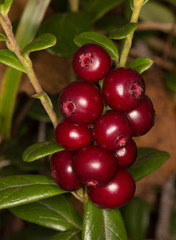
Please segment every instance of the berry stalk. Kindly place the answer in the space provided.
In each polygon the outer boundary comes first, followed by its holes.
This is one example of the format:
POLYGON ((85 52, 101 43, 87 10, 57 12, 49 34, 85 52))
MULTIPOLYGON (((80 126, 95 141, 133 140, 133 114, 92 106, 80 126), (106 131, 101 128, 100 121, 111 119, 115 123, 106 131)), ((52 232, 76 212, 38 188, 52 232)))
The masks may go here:
MULTIPOLYGON (((127 35, 122 51, 121 55, 120 60, 119 66, 122 67, 124 67, 126 64, 127 58, 132 44, 133 34, 134 36, 134 31, 132 32, 128 35, 127 35)), ((131 17, 130 23, 137 23, 138 21, 139 16, 144 0, 133 0, 134 5, 134 9, 131 17)))
POLYGON ((39 82, 33 69, 31 60, 30 60, 29 56, 24 56, 21 54, 21 50, 17 43, 14 35, 12 30, 12 26, 10 21, 7 15, 5 14, 0 13, 0 22, 4 31, 5 31, 8 40, 6 44, 9 50, 15 53, 18 58, 24 67, 27 75, 37 94, 38 98, 40 98, 40 100, 42 104, 49 116, 52 122, 54 127, 56 127, 58 123, 58 121, 55 113, 50 103, 49 97, 47 95, 43 90, 39 82))

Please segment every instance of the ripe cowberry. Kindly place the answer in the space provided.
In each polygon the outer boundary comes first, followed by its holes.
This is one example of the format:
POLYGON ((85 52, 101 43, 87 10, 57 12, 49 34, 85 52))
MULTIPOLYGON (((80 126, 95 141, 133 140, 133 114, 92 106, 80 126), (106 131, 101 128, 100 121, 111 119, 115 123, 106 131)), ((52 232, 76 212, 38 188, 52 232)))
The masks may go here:
POLYGON ((115 177, 111 182, 106 185, 99 187, 91 188, 93 187, 88 187, 88 194, 92 202, 99 207, 112 209, 113 208, 120 207, 127 203, 133 198, 135 191, 135 182, 133 178, 129 172, 125 169, 121 168, 117 171, 117 173, 115 177))
POLYGON ((89 145, 77 151, 77 152, 74 159, 73 160, 73 169, 75 173, 75 174, 80 181, 89 186, 94 186, 92 187, 104 185, 111 181, 115 176, 117 171, 118 166, 117 161, 113 153, 109 151, 98 146, 93 145, 89 145))
POLYGON ((135 141, 131 139, 125 146, 119 149, 116 149, 115 152, 114 152, 118 162, 118 165, 121 167, 129 167, 135 162, 137 155, 137 147, 135 141))
POLYGON ((74 191, 82 187, 82 183, 76 178, 73 172, 72 165, 72 161, 74 156, 74 152, 66 150, 63 150, 52 155, 51 160, 51 174, 55 181, 59 186, 62 189, 68 191, 74 191))
POLYGON ((99 90, 92 84, 87 82, 81 81, 77 81, 70 84, 61 92, 59 100, 59 104, 61 111, 65 118, 74 123, 81 124, 89 124, 95 121, 101 114, 103 110, 103 98, 99 90))
POLYGON ((79 125, 71 123, 66 120, 64 120, 58 124, 55 131, 55 137, 57 142, 62 146, 67 149, 74 150, 78 150, 78 149, 90 144, 91 144, 92 138, 90 129, 87 127, 83 125, 79 125))
POLYGON ((103 85, 103 94, 106 101, 111 108, 118 111, 123 112, 129 111, 135 108, 141 101, 144 95, 145 91, 145 86, 144 81, 142 77, 139 73, 132 69, 128 68, 118 68, 111 72, 105 79, 103 85))
POLYGON ((132 110, 127 113, 126 114, 132 126, 133 132, 133 136, 139 136, 143 135, 149 131, 152 127, 154 125, 155 111, 152 103, 149 97, 145 96, 142 102, 136 108, 132 110))
POLYGON ((102 79, 107 75, 111 68, 111 59, 109 55, 103 48, 98 45, 94 44, 86 44, 77 50, 73 57, 73 63, 72 61, 73 68, 76 74, 83 80, 89 81, 90 82, 94 82, 98 81, 102 79))
POLYGON ((94 126, 93 132, 93 136, 98 145, 99 145, 107 149, 112 150, 125 146, 130 139, 131 139, 132 133, 131 125, 129 121, 126 117, 126 116, 121 113, 120 113, 113 111, 105 114, 100 117, 96 122, 94 126))

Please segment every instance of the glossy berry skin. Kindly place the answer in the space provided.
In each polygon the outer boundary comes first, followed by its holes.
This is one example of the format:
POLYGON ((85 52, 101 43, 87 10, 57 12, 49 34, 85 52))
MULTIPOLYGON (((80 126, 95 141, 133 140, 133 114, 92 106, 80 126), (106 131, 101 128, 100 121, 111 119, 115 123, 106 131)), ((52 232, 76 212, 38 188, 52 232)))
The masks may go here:
POLYGON ((68 85, 61 93, 59 99, 59 106, 64 117, 69 121, 78 124, 89 124, 95 121, 101 114, 103 110, 103 98, 99 90, 93 84, 83 81, 77 81, 68 85))
POLYGON ((91 144, 92 140, 91 132, 89 128, 83 125, 79 125, 71 123, 66 120, 64 120, 58 124, 55 131, 55 138, 58 143, 63 147, 66 149, 73 150, 78 150, 78 149, 90 144, 91 144))
POLYGON ((143 79, 141 75, 136 71, 132 69, 128 68, 119 68, 113 71, 105 78, 103 86, 103 95, 106 101, 110 107, 114 110, 122 112, 126 112, 131 110, 135 108, 141 102, 145 92, 145 84, 143 79))
POLYGON ((117 173, 115 177, 111 182, 104 186, 100 187, 92 188, 93 187, 88 187, 88 195, 92 202, 97 206, 101 208, 107 208, 111 209, 123 206, 124 205, 130 201, 133 197, 135 192, 135 182, 133 178, 129 172, 124 168, 120 168, 117 173))
POLYGON ((94 82, 98 81, 102 79, 107 75, 111 68, 111 59, 109 55, 103 48, 98 45, 94 44, 86 44, 77 50, 73 57, 72 65, 75 72, 82 80, 85 80, 90 82, 94 82))
POLYGON ((115 176, 117 171, 118 167, 117 161, 113 153, 109 151, 98 146, 92 145, 90 145, 77 151, 76 155, 73 161, 73 169, 78 179, 83 183, 89 186, 94 186, 92 187, 104 185, 111 181, 115 176))
POLYGON ((129 140, 131 139, 132 133, 131 125, 129 121, 126 117, 126 116, 121 113, 120 113, 113 111, 105 114, 100 117, 96 122, 94 126, 93 132, 93 136, 98 145, 99 145, 104 148, 111 150, 117 149, 126 145, 129 140))
POLYGON ((116 149, 114 153, 117 159, 118 163, 119 166, 122 167, 127 167, 127 168, 131 166, 135 161, 137 156, 137 147, 135 142, 132 138, 125 146, 119 149, 116 149))
POLYGON ((73 151, 63 150, 52 155, 51 160, 51 174, 55 181, 59 186, 62 189, 68 191, 74 191, 82 187, 82 183, 76 178, 73 172, 72 165, 72 161, 74 156, 74 152, 73 151))
POLYGON ((126 115, 128 118, 132 126, 133 130, 133 136, 140 136, 145 134, 146 133, 153 127, 154 123, 155 115, 155 111, 152 103, 149 97, 145 96, 142 102, 136 108, 131 111, 129 111, 126 115))

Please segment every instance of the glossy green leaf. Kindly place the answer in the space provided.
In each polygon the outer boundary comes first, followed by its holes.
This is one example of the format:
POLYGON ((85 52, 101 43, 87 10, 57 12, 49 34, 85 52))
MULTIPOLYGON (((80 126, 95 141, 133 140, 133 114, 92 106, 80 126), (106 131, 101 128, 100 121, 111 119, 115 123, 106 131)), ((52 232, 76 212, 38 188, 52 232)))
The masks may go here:
POLYGON ((7 41, 7 40, 6 36, 1 33, 0 34, 0 41, 7 41))
POLYGON ((13 0, 0 0, 0 11, 7 13, 9 12, 7 11, 9 11, 11 6, 13 2, 13 0))
POLYGON ((101 46, 110 54, 111 58, 115 60, 118 59, 119 54, 116 46, 109 38, 102 34, 95 32, 84 32, 74 38, 74 42, 79 46, 81 46, 88 43, 93 43, 97 44, 101 46))
POLYGON ((114 32, 109 35, 109 38, 112 39, 122 39, 126 37, 128 35, 135 30, 138 24, 136 23, 129 23, 119 28, 114 32))
POLYGON ((81 233, 81 232, 76 229, 71 229, 73 230, 68 230, 55 235, 55 236, 50 239, 51 240, 82 240, 81 233))
POLYGON ((81 219, 73 205, 69 202, 67 198, 61 195, 58 196, 41 200, 33 203, 27 204, 9 209, 12 213, 21 218, 25 220, 45 227, 50 228, 61 231, 65 231, 66 230, 75 228, 77 229, 81 229, 82 225, 81 219))
POLYGON ((140 73, 141 73, 150 68, 153 63, 153 61, 149 58, 144 57, 140 57, 138 58, 137 58, 131 62, 128 66, 130 68, 132 68, 140 73))
POLYGON ((95 21, 100 18, 112 9, 114 8, 123 2, 124 0, 95 0, 90 0, 86 2, 85 3, 83 6, 83 10, 91 13, 92 17, 92 20, 95 21))
POLYGON ((56 38, 53 34, 49 34, 45 33, 47 34, 42 34, 40 35, 29 44, 23 49, 22 53, 25 54, 32 52, 41 50, 46 49, 55 45, 56 43, 56 38))
POLYGON ((51 33, 55 35, 57 39, 57 42, 55 46, 49 49, 50 52, 57 54, 61 56, 69 56, 73 55, 77 48, 73 41, 74 37, 82 32, 87 31, 89 31, 91 26, 91 19, 90 15, 85 13, 80 12, 78 13, 73 13, 57 14, 52 16, 45 21, 42 25, 41 29, 41 33, 51 33))
POLYGON ((123 207, 122 212, 122 214, 125 225, 127 232, 128 237, 132 240, 137 240, 146 239, 147 237, 147 233, 149 228, 150 218, 150 214, 149 207, 146 202, 139 198, 133 198, 127 205, 123 207))
POLYGON ((108 240, 127 240, 126 232, 125 229, 122 217, 121 216, 120 211, 117 209, 102 209, 97 207, 89 200, 88 200, 85 211, 83 223, 83 240, 91 240, 95 239, 108 240))
POLYGON ((165 79, 165 83, 168 89, 172 91, 176 91, 176 71, 171 71, 173 72, 169 72, 166 77, 165 79))
POLYGON ((168 160, 170 156, 169 153, 152 148, 138 148, 138 152, 136 161, 135 162, 129 169, 130 172, 133 176, 136 182, 148 175, 155 171, 160 167, 168 160))
POLYGON ((14 53, 7 49, 2 49, 4 50, 0 50, 0 62, 1 62, 7 65, 20 71, 26 72, 25 71, 25 70, 23 66, 19 60, 14 53))
POLYGON ((23 160, 27 162, 31 162, 41 158, 52 154, 56 152, 58 152, 64 150, 63 148, 59 146, 57 142, 53 140, 49 141, 48 141, 36 143, 27 148, 24 152, 22 156, 23 160))
POLYGON ((11 176, 0 178, 0 209, 8 208, 32 202, 38 201, 38 200, 61 194, 66 192, 62 190, 55 184, 53 179, 45 176, 35 175, 17 175, 15 176, 11 176))

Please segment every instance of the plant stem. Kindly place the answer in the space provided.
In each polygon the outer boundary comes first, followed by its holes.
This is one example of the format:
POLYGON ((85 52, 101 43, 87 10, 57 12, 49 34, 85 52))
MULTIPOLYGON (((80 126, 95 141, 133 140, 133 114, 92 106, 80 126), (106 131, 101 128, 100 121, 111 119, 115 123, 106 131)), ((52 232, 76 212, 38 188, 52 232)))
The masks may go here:
POLYGON ((15 38, 12 30, 12 26, 10 21, 7 15, 0 13, 0 22, 5 32, 8 39, 7 46, 8 47, 10 51, 14 52, 24 67, 26 71, 26 73, 38 96, 39 97, 42 104, 49 116, 53 124, 54 128, 57 126, 58 122, 57 118, 52 106, 50 105, 50 101, 48 96, 47 95, 43 90, 39 82, 33 69, 32 63, 29 57, 30 56, 24 56, 21 54, 21 50, 18 45, 15 38))
POLYGON ((79 0, 69 0, 71 12, 77 12, 79 9, 79 0))
MULTIPOLYGON (((133 34, 134 36, 134 31, 132 32, 128 35, 127 35, 122 51, 119 65, 120 67, 124 67, 126 64, 127 59, 129 52, 130 49, 132 44, 133 34)), ((143 3, 144 0, 134 0, 134 8, 131 18, 130 22, 133 23, 137 23, 138 21, 139 16, 143 3)))

